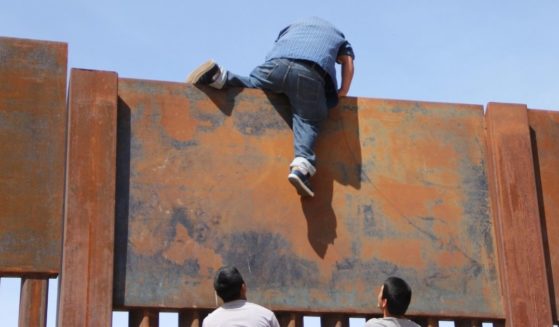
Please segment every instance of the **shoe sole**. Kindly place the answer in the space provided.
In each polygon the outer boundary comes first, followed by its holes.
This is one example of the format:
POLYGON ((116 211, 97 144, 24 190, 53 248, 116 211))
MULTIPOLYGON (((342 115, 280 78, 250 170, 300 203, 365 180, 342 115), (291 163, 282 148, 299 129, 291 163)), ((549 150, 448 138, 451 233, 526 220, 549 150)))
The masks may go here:
POLYGON ((209 60, 201 65, 197 68, 187 77, 186 82, 187 83, 196 84, 203 75, 214 67, 216 64, 213 60, 209 60))
POLYGON ((296 188, 297 192, 300 196, 307 197, 314 197, 314 192, 303 183, 303 182, 298 176, 289 174, 288 177, 289 182, 296 188))

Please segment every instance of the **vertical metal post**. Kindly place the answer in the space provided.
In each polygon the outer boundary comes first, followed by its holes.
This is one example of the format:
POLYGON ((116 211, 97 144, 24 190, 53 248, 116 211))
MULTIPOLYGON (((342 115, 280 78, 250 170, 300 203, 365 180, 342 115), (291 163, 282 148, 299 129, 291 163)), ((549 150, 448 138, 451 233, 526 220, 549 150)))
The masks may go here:
POLYGON ((198 327, 202 326, 203 319, 207 316, 210 311, 206 310, 193 309, 191 310, 185 310, 179 311, 179 327, 198 327))
POLYGON ((349 327, 349 317, 344 315, 338 314, 329 314, 327 315, 322 315, 321 318, 321 325, 324 327, 349 327))
POLYGON ((62 327, 71 326, 110 326, 112 322, 113 271, 116 157, 117 91, 117 77, 115 73, 73 69, 71 75, 69 99, 69 113, 66 200, 62 263, 58 312, 58 325, 62 327))
POLYGON ((35 279, 21 278, 21 286, 19 310, 19 318, 18 327, 44 327, 46 325, 48 294, 48 279, 35 279))
POLYGON ((475 319, 461 319, 455 321, 455 327, 481 327, 481 323, 479 320, 475 319))
POLYGON ((488 155, 488 176, 499 259, 500 277, 503 293, 502 298, 506 316, 507 326, 516 327, 522 326, 547 327, 552 325, 552 317, 545 263, 541 224, 537 196, 532 148, 526 106, 522 105, 489 103, 486 115, 488 155))
POLYGON ((159 312, 151 310, 145 309, 137 309, 135 310, 131 310, 129 314, 129 327, 159 327, 159 312))
POLYGON ((436 318, 431 317, 427 319, 427 327, 438 327, 439 325, 438 319, 436 318))
POLYGON ((302 327, 303 325, 303 315, 296 313, 282 312, 284 313, 280 313, 276 314, 276 316, 281 327, 302 327))

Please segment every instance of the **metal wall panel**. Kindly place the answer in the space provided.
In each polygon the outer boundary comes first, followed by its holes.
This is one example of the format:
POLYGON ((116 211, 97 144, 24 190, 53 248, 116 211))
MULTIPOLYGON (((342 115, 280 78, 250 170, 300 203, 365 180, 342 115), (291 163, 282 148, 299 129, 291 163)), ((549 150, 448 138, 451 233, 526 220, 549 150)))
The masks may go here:
POLYGON ((235 265, 242 271, 249 288, 249 299, 278 310, 359 313, 375 313, 377 288, 388 275, 399 275, 409 281, 415 293, 409 314, 503 317, 485 165, 483 110, 482 106, 348 98, 332 111, 317 145, 318 171, 312 181, 317 197, 301 200, 286 180, 288 165, 292 158, 292 136, 289 126, 289 107, 284 97, 265 94, 258 90, 217 91, 178 83, 119 79, 119 94, 115 306, 182 307, 208 308, 217 306, 211 283, 215 270, 223 264, 235 265))
POLYGON ((528 121, 527 109, 525 105, 515 104, 489 103, 487 111, 487 133, 489 169, 491 195, 499 257, 500 279, 503 289, 503 304, 507 319, 506 326, 551 326, 552 319, 549 292, 549 286, 546 273, 541 223, 539 215, 533 156, 528 121))
POLYGON ((69 100, 69 129, 66 207, 64 225, 64 241, 62 265, 60 277, 58 312, 58 326, 110 326, 112 319, 112 308, 115 194, 117 114, 117 73, 109 72, 73 69, 71 73, 69 100))
POLYGON ((543 223, 544 241, 544 251, 546 256, 547 264, 548 279, 551 287, 550 292, 550 297, 554 312, 554 320, 556 324, 559 322, 558 311, 559 313, 559 301, 557 296, 559 293, 559 112, 536 110, 528 110, 528 117, 531 130, 532 142, 532 149, 534 152, 536 171, 536 182, 538 189, 538 195, 540 207, 540 215, 543 223))
POLYGON ((4 275, 28 273, 57 274, 60 265, 64 177, 66 116, 65 96, 66 88, 67 45, 62 43, 16 39, 0 37, 0 274, 4 275))

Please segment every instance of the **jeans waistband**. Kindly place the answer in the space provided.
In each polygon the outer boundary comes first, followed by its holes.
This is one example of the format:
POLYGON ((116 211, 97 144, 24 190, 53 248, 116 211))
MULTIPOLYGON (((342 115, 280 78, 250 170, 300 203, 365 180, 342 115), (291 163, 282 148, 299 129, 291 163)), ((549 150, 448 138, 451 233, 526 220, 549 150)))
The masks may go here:
POLYGON ((317 63, 309 60, 299 59, 293 59, 292 61, 296 62, 305 66, 309 68, 317 73, 323 78, 325 79, 328 75, 324 69, 317 63))

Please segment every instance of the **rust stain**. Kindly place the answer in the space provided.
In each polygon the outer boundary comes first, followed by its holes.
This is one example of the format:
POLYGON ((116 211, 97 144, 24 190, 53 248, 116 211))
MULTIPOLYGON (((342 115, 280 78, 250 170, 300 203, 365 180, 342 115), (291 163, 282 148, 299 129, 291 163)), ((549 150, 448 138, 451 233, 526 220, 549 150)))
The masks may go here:
POLYGON ((411 240, 403 238, 401 239, 390 239, 381 241, 376 243, 374 258, 379 258, 393 263, 398 266, 405 268, 407 267, 420 270, 425 269, 427 262, 428 262, 423 254, 424 246, 423 242, 419 240, 411 240), (395 249, 399 249, 396 252, 395 249))
POLYGON ((148 255, 153 255, 161 251, 165 244, 161 242, 160 237, 149 227, 156 228, 160 225, 156 223, 152 220, 146 220, 143 222, 137 219, 136 219, 131 222, 130 231, 130 243, 134 251, 148 255), (146 225, 146 222, 150 222, 151 221, 151 225, 146 225))
POLYGON ((180 142, 186 142, 192 140, 195 132, 198 127, 197 121, 192 119, 189 112, 189 102, 182 98, 167 97, 157 106, 161 108, 170 107, 177 107, 181 110, 163 110, 161 113, 161 125, 167 135, 180 142))
POLYGON ((199 262, 202 270, 207 270, 213 267, 216 263, 220 264, 221 258, 212 250, 201 245, 189 236, 188 231, 182 224, 177 224, 175 231, 176 231, 175 237, 163 252, 163 257, 178 265, 182 265, 195 254, 200 259, 199 262))
POLYGON ((64 176, 66 113, 65 99, 66 83, 67 45, 63 43, 28 40, 0 37, 0 140, 0 152, 2 156, 0 163, 0 191, 3 195, 0 200, 0 273, 39 273, 52 275, 59 272, 61 253, 63 192, 64 190, 64 176))
MULTIPOLYGON (((556 168, 559 167, 559 113, 549 111, 533 110, 529 110, 528 115, 532 139, 532 147, 535 152, 534 161, 536 168, 536 183, 539 193, 540 214, 544 222, 542 226, 544 228, 543 233, 545 233, 544 246, 548 263, 551 267, 551 274, 553 289, 552 294, 555 294, 555 300, 559 292, 559 250, 559 223, 556 217, 559 217, 559 170, 556 168)), ((555 305, 555 313, 559 312, 559 300, 551 303, 555 305)))
MULTIPOLYGON (((450 190, 443 188, 411 183, 401 182, 385 177, 381 177, 377 179, 377 187, 382 196, 379 200, 383 209, 386 214, 399 220, 408 217, 431 217, 435 216, 435 210, 439 212, 444 212, 445 216, 438 216, 450 220, 460 218, 462 209, 458 206, 460 193, 458 189, 450 190)), ((405 229, 407 226, 400 226, 405 229)))
POLYGON ((292 134, 289 128, 289 106, 284 98, 277 96, 268 97, 258 90, 222 92, 195 88, 184 84, 137 81, 120 79, 119 96, 130 109, 130 184, 126 278, 122 306, 164 306, 168 307, 213 306, 214 296, 199 286, 209 284, 216 268, 222 264, 236 264, 246 277, 253 299, 277 309, 358 312, 371 312, 375 308, 370 296, 385 276, 392 274, 404 276, 429 300, 416 305, 416 312, 453 310, 444 303, 459 303, 461 308, 501 317, 500 302, 482 292, 487 285, 498 295, 499 286, 491 268, 495 266, 493 249, 474 240, 482 238, 492 242, 492 231, 471 227, 489 220, 482 148, 482 110, 471 106, 447 105, 351 98, 332 111, 315 148, 319 157, 318 172, 312 181, 318 195, 312 199, 300 199, 286 180, 287 169, 293 155, 292 134), (148 299, 137 286, 141 282, 144 286, 153 285, 148 299), (424 128, 417 120, 429 120, 438 128, 424 128), (179 296, 195 292, 199 295, 194 299, 179 296), (438 285, 436 295, 429 285, 438 285), (442 292, 446 302, 438 302, 442 292))

